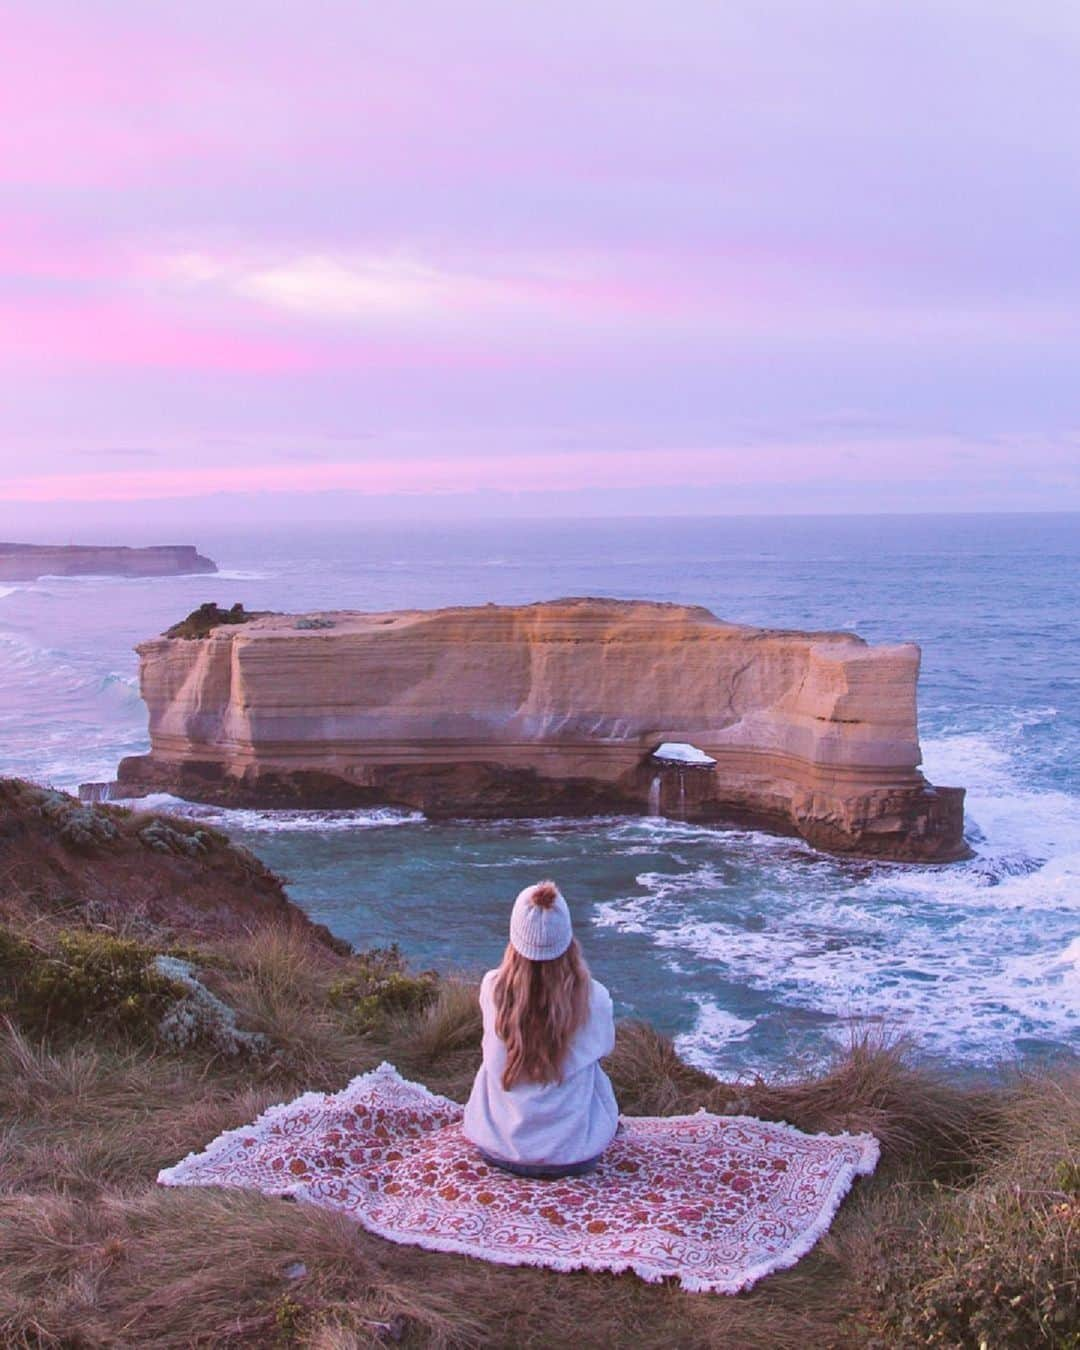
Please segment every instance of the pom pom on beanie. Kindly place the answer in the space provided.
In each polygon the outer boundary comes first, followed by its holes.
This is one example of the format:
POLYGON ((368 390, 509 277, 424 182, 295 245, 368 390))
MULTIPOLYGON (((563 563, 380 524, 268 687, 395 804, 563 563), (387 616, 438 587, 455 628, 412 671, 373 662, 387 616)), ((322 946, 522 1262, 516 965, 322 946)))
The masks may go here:
POLYGON ((559 891, 554 882, 549 880, 538 883, 531 888, 531 900, 534 905, 546 910, 552 908, 559 897, 559 891))
POLYGON ((521 955, 533 960, 551 960, 563 954, 569 947, 573 937, 572 924, 568 906, 554 882, 544 881, 521 890, 515 901, 510 921, 510 943, 521 955))

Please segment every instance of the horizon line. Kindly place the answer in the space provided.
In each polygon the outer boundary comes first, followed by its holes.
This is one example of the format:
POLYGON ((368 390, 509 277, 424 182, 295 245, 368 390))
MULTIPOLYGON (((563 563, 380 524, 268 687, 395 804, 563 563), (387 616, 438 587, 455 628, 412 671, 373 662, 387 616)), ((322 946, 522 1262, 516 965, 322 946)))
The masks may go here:
MULTIPOLYGON (((949 510, 849 510, 707 511, 597 512, 557 514, 547 511, 509 514, 503 519, 560 520, 790 518, 828 518, 956 516, 1061 516, 1080 515, 1080 506, 1064 508, 1031 507, 1022 509, 984 508, 949 510)), ((169 498, 119 499, 98 499, 92 503, 76 498, 60 498, 29 503, 22 499, 0 498, 0 506, 25 508, 31 505, 39 510, 57 507, 121 507, 134 510, 153 504, 157 506, 172 504, 187 506, 208 502, 220 503, 223 499, 251 501, 242 494, 221 493, 169 498)), ((378 523, 402 523, 412 521, 424 523, 489 522, 495 512, 488 511, 470 515, 439 516, 420 514, 394 516, 382 515, 371 518, 378 523)), ((302 523, 335 523, 335 519, 313 514, 304 517, 302 523)), ((288 494, 271 494, 274 501, 288 500, 288 494)), ((332 493, 336 499, 350 494, 332 493)), ((370 500, 369 494, 355 494, 370 500)))

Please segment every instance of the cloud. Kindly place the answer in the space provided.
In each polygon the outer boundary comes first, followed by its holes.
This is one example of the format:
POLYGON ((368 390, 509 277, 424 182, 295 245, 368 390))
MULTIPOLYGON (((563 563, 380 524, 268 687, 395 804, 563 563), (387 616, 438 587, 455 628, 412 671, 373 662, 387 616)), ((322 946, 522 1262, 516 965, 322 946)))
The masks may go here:
POLYGON ((161 270, 194 288, 216 290, 301 316, 332 320, 445 319, 462 310, 490 310, 512 305, 521 293, 513 284, 441 269, 406 257, 341 257, 326 255, 306 255, 261 265, 188 253, 162 259, 161 270))
POLYGON ((682 278, 662 275, 662 260, 612 255, 594 258, 573 250, 541 256, 530 250, 505 251, 476 260, 475 266, 397 251, 379 253, 269 254, 264 250, 261 255, 189 252, 142 258, 137 268, 148 294, 179 295, 189 302, 243 301, 291 317, 359 328, 410 331, 465 329, 494 336, 513 326, 526 333, 537 323, 602 328, 637 317, 652 320, 666 312, 687 311, 693 290, 682 278))

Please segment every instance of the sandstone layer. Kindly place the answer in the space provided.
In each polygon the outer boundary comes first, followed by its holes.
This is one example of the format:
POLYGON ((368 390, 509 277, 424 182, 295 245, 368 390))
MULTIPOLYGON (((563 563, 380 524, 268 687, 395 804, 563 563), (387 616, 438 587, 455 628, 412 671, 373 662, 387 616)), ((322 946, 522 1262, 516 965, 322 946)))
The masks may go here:
POLYGON ((61 546, 9 543, 0 543, 0 581, 33 581, 45 576, 115 575, 139 577, 217 572, 217 564, 202 555, 192 545, 167 545, 143 547, 75 545, 61 546))
POLYGON ((757 629, 723 622, 704 608, 606 599, 571 599, 523 606, 261 617, 242 625, 214 628, 205 639, 158 638, 139 644, 142 694, 149 711, 151 753, 122 761, 119 776, 125 792, 168 789, 196 799, 257 805, 401 804, 435 816, 493 817, 652 811, 694 820, 733 821, 797 834, 823 849, 903 860, 947 861, 963 856, 963 789, 931 787, 921 773, 915 694, 921 652, 913 643, 872 647, 854 634, 757 629), (664 742, 689 743, 717 762, 711 766, 661 763, 652 754, 664 742))

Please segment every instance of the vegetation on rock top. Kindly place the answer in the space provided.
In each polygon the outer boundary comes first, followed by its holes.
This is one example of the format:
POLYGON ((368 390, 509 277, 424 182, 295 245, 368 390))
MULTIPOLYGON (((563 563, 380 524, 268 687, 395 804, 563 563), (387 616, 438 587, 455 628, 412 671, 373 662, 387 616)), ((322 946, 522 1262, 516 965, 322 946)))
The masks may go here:
POLYGON ((228 609, 220 608, 215 602, 206 602, 190 613, 182 620, 165 630, 164 636, 170 638, 200 639, 208 636, 212 629, 218 626, 243 624, 260 617, 264 617, 269 611, 246 611, 242 603, 237 602, 228 609))

